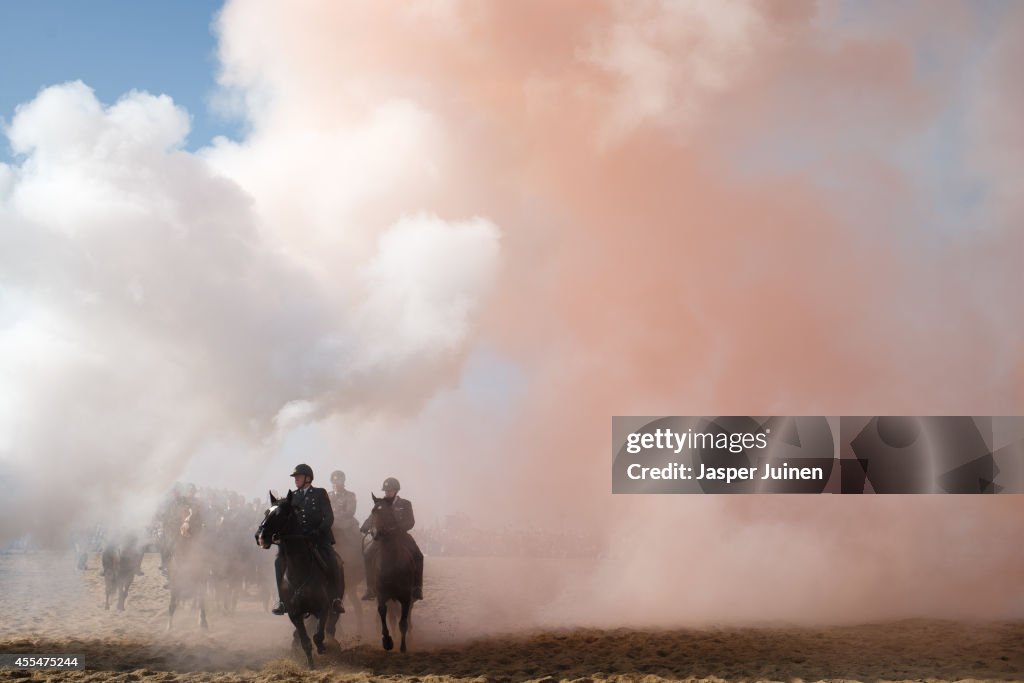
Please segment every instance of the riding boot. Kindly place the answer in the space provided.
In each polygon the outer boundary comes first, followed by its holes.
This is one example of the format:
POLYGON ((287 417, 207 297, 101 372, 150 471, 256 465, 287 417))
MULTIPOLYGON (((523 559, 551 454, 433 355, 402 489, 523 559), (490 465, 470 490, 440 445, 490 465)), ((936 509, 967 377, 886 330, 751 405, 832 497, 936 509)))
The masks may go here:
POLYGON ((279 595, 279 603, 270 611, 276 615, 283 615, 287 613, 288 609, 286 603, 282 585, 285 571, 285 556, 280 552, 275 560, 275 572, 278 595, 279 595))

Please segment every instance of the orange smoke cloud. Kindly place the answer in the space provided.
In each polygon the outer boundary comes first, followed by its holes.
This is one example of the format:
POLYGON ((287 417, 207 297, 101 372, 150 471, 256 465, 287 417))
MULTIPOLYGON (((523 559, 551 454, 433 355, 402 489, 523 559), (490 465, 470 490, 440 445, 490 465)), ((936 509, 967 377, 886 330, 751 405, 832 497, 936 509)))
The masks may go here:
MULTIPOLYGON (((1000 86, 966 89, 929 78, 920 52, 927 39, 935 59, 960 60, 977 41, 980 22, 966 4, 910 5, 876 21, 843 22, 843 6, 806 3, 450 3, 424 6, 329 4, 298 12, 275 3, 229 5, 221 19, 225 83, 270 98, 253 116, 258 136, 286 135, 293 124, 327 130, 370 116, 388 101, 410 102, 430 116, 443 143, 427 188, 399 187, 387 207, 427 204, 445 216, 485 215, 503 229, 500 285, 483 314, 478 338, 521 367, 528 387, 511 425, 495 427, 499 445, 486 452, 494 475, 478 505, 484 516, 534 515, 569 528, 603 528, 611 551, 628 556, 626 575, 593 577, 593 593, 642 606, 631 618, 672 621, 661 604, 689 604, 691 619, 756 617, 856 619, 924 613, 962 616, 1005 615, 1005 596, 1019 577, 1021 557, 998 545, 1020 530, 1016 499, 816 498, 703 499, 611 497, 608 469, 609 416, 620 414, 1005 414, 1021 411, 1021 317, 1014 316, 1022 272, 1007 255, 1022 253, 1019 234, 997 219, 978 238, 969 224, 953 239, 928 229, 928 197, 902 156, 918 135, 964 101, 987 100, 1000 86), (994 541, 986 551, 973 544, 983 537, 994 541)), ((985 170, 999 188, 1020 185, 1020 164, 990 145, 985 170)), ((992 106, 975 125, 1017 126, 1011 102, 992 106)), ((1003 66, 1020 47, 1018 16, 1002 38, 1003 66)), ((472 500, 478 487, 451 471, 437 479, 457 479, 472 500)))

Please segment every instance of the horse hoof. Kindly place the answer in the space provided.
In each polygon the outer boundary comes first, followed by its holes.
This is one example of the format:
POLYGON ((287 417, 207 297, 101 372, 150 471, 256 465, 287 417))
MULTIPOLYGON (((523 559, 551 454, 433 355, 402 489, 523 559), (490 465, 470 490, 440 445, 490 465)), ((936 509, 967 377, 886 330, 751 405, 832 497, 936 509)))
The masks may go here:
POLYGON ((403 641, 400 646, 400 651, 401 653, 405 653, 406 651, 406 645, 403 641))
POLYGON ((382 643, 384 651, 391 651, 393 648, 393 642, 392 637, 389 636, 382 638, 382 643))

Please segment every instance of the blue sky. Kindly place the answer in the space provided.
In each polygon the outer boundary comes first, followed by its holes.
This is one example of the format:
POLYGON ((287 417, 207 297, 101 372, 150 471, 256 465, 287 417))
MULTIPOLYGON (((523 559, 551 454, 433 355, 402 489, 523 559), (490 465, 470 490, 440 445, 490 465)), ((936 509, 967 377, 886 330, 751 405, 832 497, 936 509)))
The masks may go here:
MULTIPOLYGON (((213 113, 208 103, 217 83, 216 39, 211 25, 222 4, 222 0, 152 0, 133 2, 118 0, 35 0, 31 2, 0 1, 0 119, 9 124, 17 105, 31 100, 43 86, 79 79, 94 89, 102 102, 110 104, 132 89, 168 94, 191 114, 192 126, 187 145, 192 150, 202 146, 219 134, 237 137, 237 124, 213 113)), ((0 140, 0 160, 11 158, 7 139, 0 140)))

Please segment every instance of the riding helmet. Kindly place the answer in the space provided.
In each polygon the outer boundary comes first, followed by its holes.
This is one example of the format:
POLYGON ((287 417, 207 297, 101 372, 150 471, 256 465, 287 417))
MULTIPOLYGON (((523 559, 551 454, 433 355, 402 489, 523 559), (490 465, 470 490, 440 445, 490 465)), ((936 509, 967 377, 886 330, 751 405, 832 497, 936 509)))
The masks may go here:
POLYGON ((345 473, 340 470, 335 470, 331 475, 330 479, 332 483, 338 482, 345 483, 346 477, 345 473))
POLYGON ((295 467, 293 473, 289 476, 297 476, 302 475, 307 476, 311 479, 315 478, 314 477, 313 471, 309 465, 305 464, 300 464, 295 467))
POLYGON ((382 486, 382 490, 386 492, 392 490, 396 492, 400 490, 400 484, 398 480, 394 477, 390 477, 385 479, 382 486))

